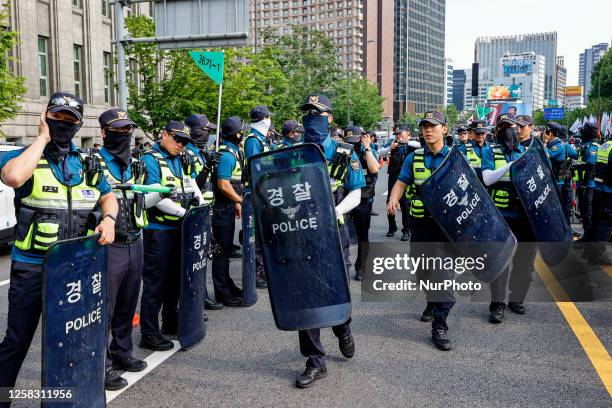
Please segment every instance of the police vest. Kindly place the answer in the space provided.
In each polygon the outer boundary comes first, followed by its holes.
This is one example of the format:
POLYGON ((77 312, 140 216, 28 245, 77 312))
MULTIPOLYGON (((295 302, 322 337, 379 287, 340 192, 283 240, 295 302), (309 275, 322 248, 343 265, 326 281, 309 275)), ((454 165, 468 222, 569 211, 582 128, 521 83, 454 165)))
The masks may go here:
POLYGON ((482 159, 476 153, 474 147, 472 143, 468 143, 464 146, 466 146, 466 154, 471 167, 474 169, 481 169, 482 159))
POLYGON ((246 146, 246 142, 251 138, 255 138, 261 145, 263 150, 261 151, 266 152, 270 151, 270 147, 268 143, 264 140, 261 140, 259 136, 253 133, 250 133, 245 139, 243 146, 246 146))
POLYGON ((599 148, 597 155, 595 171, 595 175, 594 179, 596 183, 599 183, 612 188, 612 167, 609 161, 612 150, 612 141, 608 141, 599 148))
MULTIPOLYGON (((514 200, 518 199, 510 178, 510 171, 508 171, 494 184, 489 187, 489 192, 495 204, 498 208, 509 209, 513 204, 514 200)), ((491 147, 494 157, 495 170, 503 167, 508 163, 500 146, 494 143, 491 147)))
MULTIPOLYGON (((580 150, 578 160, 579 164, 585 164, 587 158, 586 156, 588 151, 592 146, 599 147, 598 143, 589 141, 585 143, 580 150)), ((584 167, 580 167, 572 169, 572 177, 575 182, 586 182, 590 180, 584 180, 586 175, 586 171, 584 167)), ((590 179, 592 179, 596 175, 592 171, 590 179)))
MULTIPOLYGON (((226 152, 232 155, 235 159, 235 164, 231 175, 230 184, 238 195, 242 195, 243 189, 244 178, 246 174, 243 170, 243 158, 241 153, 235 151, 225 144, 221 144, 217 153, 219 161, 223 153, 226 152)), ((216 202, 222 204, 233 204, 234 202, 223 194, 218 187, 217 166, 215 166, 212 177, 215 201, 216 202)))
POLYGON ((354 150, 353 146, 345 143, 338 143, 331 161, 327 162, 329 176, 332 193, 342 192, 340 188, 344 183, 348 175, 351 157, 354 150))
MULTIPOLYGON (((166 160, 158 151, 151 149, 145 153, 154 157, 158 166, 161 177, 160 183, 162 187, 173 187, 177 188, 177 194, 174 202, 179 205, 187 211, 193 206, 194 192, 190 182, 189 183, 190 175, 175 176, 171 171, 166 160)), ((153 207, 147 210, 147 216, 149 221, 153 221, 159 224, 170 226, 180 226, 181 217, 167 214, 163 212, 156 207, 153 207)))
MULTIPOLYGON (((185 154, 188 158, 188 174, 196 174, 196 178, 201 175, 202 171, 205 171, 205 164, 201 156, 189 149, 185 149, 185 154)), ((214 195, 212 187, 212 183, 208 179, 210 175, 206 174, 203 181, 203 185, 200 185, 202 194, 204 201, 204 205, 211 205, 214 200, 214 195)))
POLYGON ((376 174, 371 174, 368 168, 366 154, 368 153, 362 150, 358 154, 358 155, 365 179, 366 183, 365 187, 361 189, 361 199, 366 201, 374 197, 375 193, 375 184, 377 176, 376 174))
POLYGON ((36 253, 42 253, 48 249, 50 245, 59 240, 68 239, 87 235, 91 233, 97 222, 90 222, 90 228, 88 232, 88 219, 97 207, 101 192, 95 186, 97 180, 90 184, 86 183, 86 177, 82 176, 82 181, 74 186, 68 186, 56 178, 47 159, 43 156, 39 161, 32 175, 32 192, 26 197, 15 199, 17 224, 15 246, 21 250, 36 253))
POLYGON ((410 201, 410 215, 415 218, 423 218, 428 215, 420 195, 421 187, 432 174, 431 170, 425 166, 424 153, 424 148, 419 148, 414 152, 413 165, 413 184, 407 187, 405 195, 410 201))
MULTIPOLYGON (((141 228, 145 227, 148 223, 147 216, 144 207, 144 195, 130 190, 122 190, 113 188, 113 192, 118 202, 119 209, 115 225, 115 232, 117 240, 124 240, 134 236, 139 233, 141 228)), ((132 171, 131 178, 127 180, 118 179, 113 176, 108 167, 102 155, 94 153, 99 163, 105 178, 112 187, 118 184, 138 184, 134 176, 134 171, 132 171)))

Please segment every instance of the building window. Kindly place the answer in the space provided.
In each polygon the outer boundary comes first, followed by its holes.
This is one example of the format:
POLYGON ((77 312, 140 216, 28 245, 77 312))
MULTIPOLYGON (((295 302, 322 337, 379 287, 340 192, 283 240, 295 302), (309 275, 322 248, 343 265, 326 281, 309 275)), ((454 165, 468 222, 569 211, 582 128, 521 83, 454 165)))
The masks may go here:
POLYGON ((82 8, 82 0, 72 0, 72 4, 73 6, 78 8, 82 8))
POLYGON ((111 54, 108 52, 103 52, 103 63, 104 85, 104 101, 107 105, 111 103, 111 54))
POLYGON ((75 95, 83 98, 84 94, 83 83, 82 48, 80 45, 73 45, 73 56, 74 78, 74 87, 75 95))
POLYGON ((50 92, 49 85, 49 68, 48 45, 48 38, 39 35, 38 40, 39 71, 39 76, 40 96, 45 97, 49 96, 50 92))
POLYGON ((106 17, 111 17, 110 11, 110 7, 109 0, 102 0, 102 15, 106 17))

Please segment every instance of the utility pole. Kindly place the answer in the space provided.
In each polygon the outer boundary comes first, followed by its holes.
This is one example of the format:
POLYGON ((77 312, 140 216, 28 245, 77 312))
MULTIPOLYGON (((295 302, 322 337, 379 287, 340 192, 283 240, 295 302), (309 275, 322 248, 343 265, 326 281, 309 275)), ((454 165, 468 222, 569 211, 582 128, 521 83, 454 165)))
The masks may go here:
POLYGON ((124 6, 128 3, 129 5, 129 0, 117 0, 115 3, 115 35, 116 39, 117 61, 118 71, 117 69, 118 91, 118 105, 122 110, 127 111, 127 89, 126 76, 125 53, 125 38, 124 31, 125 27, 124 18, 124 6))
POLYGON ((347 97, 348 95, 347 106, 347 126, 352 126, 351 115, 351 90, 352 68, 352 54, 349 54, 348 70, 347 97))

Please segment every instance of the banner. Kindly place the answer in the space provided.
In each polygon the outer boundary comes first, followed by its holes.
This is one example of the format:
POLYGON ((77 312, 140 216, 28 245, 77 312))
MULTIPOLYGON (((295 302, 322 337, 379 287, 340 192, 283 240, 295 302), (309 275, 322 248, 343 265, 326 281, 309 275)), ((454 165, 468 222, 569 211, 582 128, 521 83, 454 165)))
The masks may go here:
POLYGON ((488 86, 486 90, 486 96, 487 100, 517 100, 522 98, 522 87, 519 85, 510 85, 508 86, 488 86))

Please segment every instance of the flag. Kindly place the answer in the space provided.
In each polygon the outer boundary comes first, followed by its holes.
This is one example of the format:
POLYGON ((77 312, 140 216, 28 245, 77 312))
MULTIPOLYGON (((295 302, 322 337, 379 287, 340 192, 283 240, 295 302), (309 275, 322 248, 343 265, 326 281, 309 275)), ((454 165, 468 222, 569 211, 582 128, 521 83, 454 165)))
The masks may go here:
POLYGON ((223 82, 224 66, 224 52, 195 52, 191 51, 190 55, 199 68, 215 82, 218 86, 223 82))
POLYGON ((472 114, 468 120, 467 121, 468 126, 470 124, 474 121, 474 118, 472 114))
POLYGON ((588 122, 593 124, 597 125, 598 122, 596 118, 591 114, 588 120, 588 122))
POLYGON ((579 118, 578 117, 570 128, 570 131, 576 134, 579 133, 579 130, 581 126, 581 122, 579 118))
POLYGON ((496 105, 491 105, 491 107, 489 119, 489 123, 490 123, 494 126, 496 126, 496 122, 497 118, 501 112, 502 105, 500 104, 494 104, 496 105))
POLYGON ((482 107, 478 106, 477 107, 477 115, 480 120, 483 120, 491 111, 491 109, 489 107, 483 106, 482 107))

